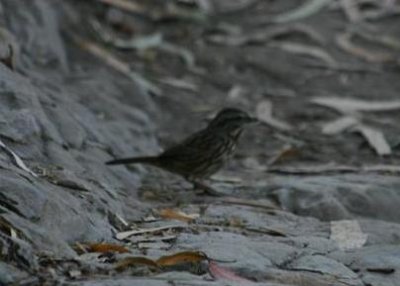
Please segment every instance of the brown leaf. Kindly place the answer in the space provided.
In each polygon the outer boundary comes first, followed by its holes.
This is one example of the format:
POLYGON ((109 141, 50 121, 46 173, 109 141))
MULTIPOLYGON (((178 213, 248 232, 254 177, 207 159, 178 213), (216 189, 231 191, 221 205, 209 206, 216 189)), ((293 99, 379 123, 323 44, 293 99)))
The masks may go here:
POLYGON ((205 253, 198 251, 185 251, 183 252, 177 253, 172 255, 164 256, 160 257, 156 262, 159 266, 170 266, 188 262, 198 262, 209 259, 205 253))
POLYGON ((167 209, 163 209, 158 212, 158 213, 162 218, 167 219, 171 219, 178 220, 186 222, 189 222, 199 217, 199 214, 187 214, 181 211, 168 208, 167 209))
POLYGON ((209 264, 209 271, 212 276, 217 280, 221 280, 221 279, 235 282, 248 283, 253 283, 253 281, 247 279, 239 276, 237 274, 230 270, 226 268, 220 266, 216 263, 214 261, 210 261, 209 264))
POLYGON ((81 249, 82 248, 88 252, 94 252, 105 253, 109 252, 126 253, 130 252, 128 249, 122 246, 117 244, 105 243, 84 243, 86 244, 81 244, 77 245, 77 248, 81 249))
POLYGON ((115 267, 114 269, 119 272, 123 271, 129 267, 133 266, 142 265, 158 268, 158 266, 156 262, 152 260, 145 257, 126 257, 118 262, 115 267))
POLYGON ((300 154, 300 150, 294 147, 289 145, 290 146, 286 146, 283 148, 274 156, 269 160, 268 159, 267 165, 270 166, 278 162, 283 161, 289 158, 297 156, 300 154))

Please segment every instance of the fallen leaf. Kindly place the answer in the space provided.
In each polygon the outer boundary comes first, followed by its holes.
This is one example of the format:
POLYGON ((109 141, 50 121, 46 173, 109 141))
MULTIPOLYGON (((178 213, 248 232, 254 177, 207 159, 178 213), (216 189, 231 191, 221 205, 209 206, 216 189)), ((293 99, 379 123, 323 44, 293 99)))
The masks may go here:
POLYGON ((322 133, 327 135, 331 135, 338 134, 354 126, 360 122, 354 117, 352 116, 343 116, 333 121, 323 124, 322 129, 322 133))
POLYGON ((198 262, 206 260, 208 260, 208 258, 206 254, 202 252, 198 251, 185 251, 183 252, 178 253, 171 255, 163 256, 159 258, 156 262, 159 266, 170 266, 183 263, 192 262, 198 262))
POLYGON ((400 109, 400 100, 388 101, 370 101, 355 99, 335 97, 334 95, 330 97, 315 97, 311 99, 311 102, 316 104, 334 109, 340 112, 345 114, 352 113, 359 111, 376 112, 380 111, 384 111, 395 110, 400 109))
POLYGON ((267 166, 270 166, 276 163, 292 157, 298 156, 300 154, 300 150, 290 145, 286 145, 288 146, 285 146, 274 156, 267 162, 267 166))
POLYGON ((122 246, 117 244, 105 243, 91 243, 87 244, 80 244, 83 245, 87 252, 94 252, 105 253, 109 252, 126 253, 130 252, 128 249, 122 246))
POLYGON ((287 131, 291 130, 293 128, 289 124, 273 117, 272 112, 272 104, 270 101, 266 100, 261 102, 257 105, 256 112, 257 116, 260 121, 280 130, 287 131))
POLYGON ((201 215, 197 214, 187 214, 181 211, 167 208, 168 209, 163 209, 159 211, 158 212, 158 213, 162 218, 167 219, 171 219, 178 220, 186 222, 189 222, 199 217, 201 215))
POLYGON ((244 285, 241 283, 252 284, 255 282, 239 276, 231 270, 228 269, 220 266, 215 262, 210 260, 209 265, 209 271, 212 276, 217 280, 226 280, 234 282, 240 282, 240 285, 244 285))
POLYGON ((382 156, 391 154, 391 148, 387 141, 386 140, 384 134, 380 131, 378 130, 365 125, 361 125, 356 126, 354 130, 360 132, 367 141, 371 147, 375 150, 377 154, 382 156))
POLYGON ((128 268, 134 266, 142 265, 158 268, 158 264, 154 261, 148 258, 144 257, 128 257, 124 258, 117 263, 114 269, 119 272, 123 271, 128 268))
POLYGON ((353 249, 360 248, 366 243, 368 235, 362 232, 361 228, 357 220, 342 220, 338 221, 331 221, 331 232, 330 239, 335 241, 338 245, 339 249, 344 250, 348 250, 353 249))

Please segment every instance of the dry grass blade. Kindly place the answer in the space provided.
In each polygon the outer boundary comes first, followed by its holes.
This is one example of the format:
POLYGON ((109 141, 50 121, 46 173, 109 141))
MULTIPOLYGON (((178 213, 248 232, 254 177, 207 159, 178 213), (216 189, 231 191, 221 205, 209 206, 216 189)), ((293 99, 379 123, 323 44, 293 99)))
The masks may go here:
POLYGON ((123 240, 131 236, 136 235, 147 233, 155 233, 167 230, 174 229, 181 229, 186 227, 182 225, 167 225, 169 226, 164 226, 146 229, 132 230, 130 231, 120 232, 116 234, 116 238, 120 240, 123 240))
POLYGON ((353 249, 360 248, 366 243, 368 235, 362 232, 361 228, 357 220, 343 220, 339 221, 331 221, 331 232, 330 239, 335 241, 341 250, 348 250, 353 249))
POLYGON ((7 154, 11 156, 17 166, 27 172, 34 177, 38 177, 38 175, 29 168, 26 165, 21 158, 8 147, 0 140, 0 148, 4 150, 7 154))
POLYGON ((306 55, 320 60, 324 62, 329 66, 334 67, 336 67, 338 64, 334 58, 325 51, 318 47, 298 43, 290 42, 279 42, 278 41, 271 43, 270 46, 282 49, 283 50, 290 53, 302 55, 306 55))
POLYGON ((354 99, 336 97, 332 96, 330 97, 315 97, 311 99, 311 102, 316 104, 334 109, 340 112, 345 114, 352 113, 360 111, 366 111, 373 112, 395 110, 400 109, 400 100, 388 101, 370 101, 354 99))
POLYGON ((115 57, 114 55, 102 47, 93 42, 83 39, 76 35, 71 35, 73 40, 83 49, 87 51, 93 55, 103 60, 106 64, 110 66, 116 70, 122 73, 134 81, 140 87, 147 91, 149 91, 155 94, 159 95, 163 92, 155 85, 137 73, 131 70, 129 65, 115 57))
POLYGON ((371 147, 375 150, 378 155, 382 156, 391 154, 391 148, 387 142, 383 133, 380 131, 365 125, 359 125, 354 129, 359 132, 360 132, 367 141, 371 147))
POLYGON ((354 126, 359 123, 359 119, 358 121, 355 117, 349 116, 343 116, 333 121, 326 123, 322 126, 322 133, 327 135, 331 135, 338 134, 354 126))
POLYGON ((348 33, 343 33, 336 36, 336 41, 338 46, 345 51, 357 57, 369 62, 378 63, 390 62, 395 60, 394 56, 388 53, 375 51, 371 51, 359 46, 357 46, 351 41, 354 34, 348 33))
POLYGON ((280 38, 292 34, 299 34, 303 35, 307 37, 311 40, 319 44, 324 44, 325 40, 318 32, 311 27, 300 23, 273 27, 265 30, 265 29, 246 34, 236 33, 232 33, 228 35, 213 35, 208 37, 207 39, 214 43, 219 44, 225 45, 238 46, 257 43, 262 44, 276 38, 280 38))
POLYGON ((289 11, 278 16, 273 19, 272 21, 278 23, 282 23, 299 20, 310 16, 317 13, 323 8, 331 2, 330 0, 309 0, 299 7, 291 11, 289 11))

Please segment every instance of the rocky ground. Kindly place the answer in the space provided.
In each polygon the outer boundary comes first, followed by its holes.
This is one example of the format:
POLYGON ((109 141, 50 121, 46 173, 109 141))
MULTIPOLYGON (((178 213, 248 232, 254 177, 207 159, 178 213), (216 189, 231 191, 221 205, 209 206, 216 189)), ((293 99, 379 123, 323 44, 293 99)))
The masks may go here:
POLYGON ((400 285, 400 138, 399 134, 400 3, 394 0, 380 1, 288 1, 227 0, 221 1, 128 1, 105 0, 92 1, 0 0, 0 285, 271 285, 348 285, 379 286, 400 285), (204 125, 204 120, 225 106, 239 107, 259 117, 265 124, 251 127, 244 133, 237 155, 210 183, 225 196, 211 197, 199 193, 180 178, 156 169, 139 166, 106 167, 103 162, 116 157, 154 154, 204 125))

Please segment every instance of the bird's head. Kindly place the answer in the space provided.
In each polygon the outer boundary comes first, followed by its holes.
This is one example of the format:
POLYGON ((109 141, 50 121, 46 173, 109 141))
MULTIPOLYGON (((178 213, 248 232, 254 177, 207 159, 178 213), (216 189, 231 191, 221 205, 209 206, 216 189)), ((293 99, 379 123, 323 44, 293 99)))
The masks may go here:
POLYGON ((252 117, 245 112, 239 109, 233 108, 225 108, 220 111, 211 121, 208 126, 208 128, 218 128, 222 130, 225 130, 229 132, 233 132, 237 130, 241 130, 246 124, 258 122, 257 118, 252 117))

